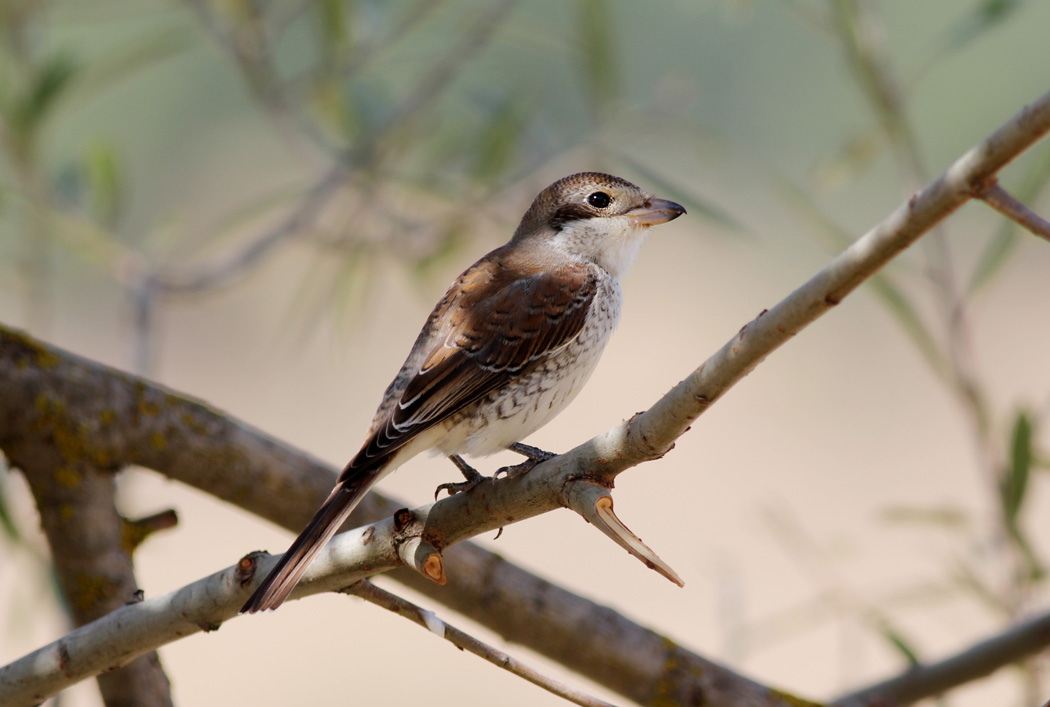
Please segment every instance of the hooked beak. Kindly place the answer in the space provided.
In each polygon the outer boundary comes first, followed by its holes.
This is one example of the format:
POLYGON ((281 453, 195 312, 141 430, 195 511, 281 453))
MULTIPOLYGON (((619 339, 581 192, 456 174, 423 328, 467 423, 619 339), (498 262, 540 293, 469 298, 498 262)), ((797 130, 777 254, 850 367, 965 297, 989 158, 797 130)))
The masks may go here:
POLYGON ((647 227, 659 225, 670 221, 686 213, 686 209, 677 203, 669 200, 652 197, 641 207, 631 211, 627 214, 630 221, 636 226, 647 227))

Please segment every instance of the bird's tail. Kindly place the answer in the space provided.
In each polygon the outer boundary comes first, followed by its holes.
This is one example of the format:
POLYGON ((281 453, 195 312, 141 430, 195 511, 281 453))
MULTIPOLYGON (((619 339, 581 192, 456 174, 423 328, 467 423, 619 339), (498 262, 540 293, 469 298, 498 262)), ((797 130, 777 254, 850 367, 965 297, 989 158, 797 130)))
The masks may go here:
POLYGON ((288 597, 300 580, 315 557, 340 527, 378 478, 383 465, 379 467, 359 470, 348 476, 345 471, 331 493, 307 525, 241 609, 239 613, 254 613, 268 609, 277 609, 288 597))

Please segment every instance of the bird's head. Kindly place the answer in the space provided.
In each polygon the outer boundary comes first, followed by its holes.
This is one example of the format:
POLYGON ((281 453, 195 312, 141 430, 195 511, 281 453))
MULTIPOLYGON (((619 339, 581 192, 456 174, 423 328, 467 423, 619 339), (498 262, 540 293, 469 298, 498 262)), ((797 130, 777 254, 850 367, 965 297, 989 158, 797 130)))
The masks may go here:
POLYGON ((603 173, 585 172, 566 177, 550 185, 539 194, 523 218, 514 236, 514 241, 535 240, 550 244, 563 253, 596 263, 617 277, 623 276, 630 267, 649 228, 670 221, 686 212, 678 203, 652 196, 624 179, 603 173))

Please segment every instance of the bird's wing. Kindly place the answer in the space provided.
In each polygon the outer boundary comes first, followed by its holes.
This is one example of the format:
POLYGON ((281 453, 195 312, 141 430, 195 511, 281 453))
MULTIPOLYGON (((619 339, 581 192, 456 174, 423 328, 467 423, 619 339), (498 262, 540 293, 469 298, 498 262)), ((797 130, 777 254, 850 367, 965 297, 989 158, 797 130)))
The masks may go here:
POLYGON ((428 323, 432 331, 448 334, 428 337, 429 346, 415 374, 408 380, 399 400, 374 425, 371 437, 342 474, 349 477, 357 468, 371 466, 376 460, 391 454, 419 433, 448 418, 522 372, 530 364, 569 344, 581 331, 598 288, 598 273, 593 266, 575 263, 522 276, 505 272, 497 264, 480 262, 460 279, 450 297, 443 300, 428 323))

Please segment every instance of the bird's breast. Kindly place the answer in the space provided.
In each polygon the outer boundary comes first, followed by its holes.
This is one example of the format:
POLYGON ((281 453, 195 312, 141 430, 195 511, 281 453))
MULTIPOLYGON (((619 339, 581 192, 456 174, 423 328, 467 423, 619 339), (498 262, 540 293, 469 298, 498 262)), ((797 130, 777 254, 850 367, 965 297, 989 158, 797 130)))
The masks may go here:
POLYGON ((526 366, 516 377, 447 421, 445 438, 436 445, 443 454, 466 454, 472 456, 483 456, 504 450, 511 444, 524 439, 558 415, 578 394, 591 376, 619 320, 622 301, 619 281, 610 277, 601 282, 580 333, 561 348, 547 354, 526 366))

